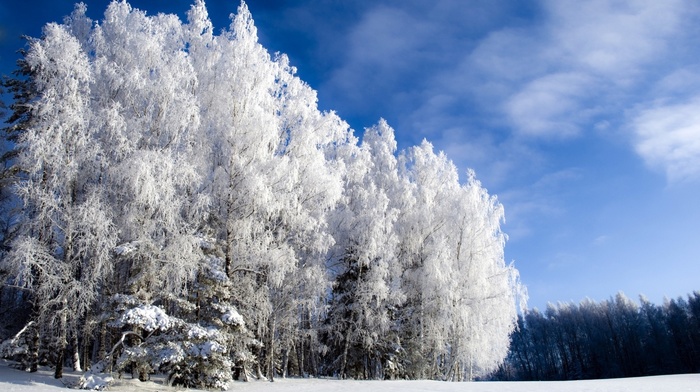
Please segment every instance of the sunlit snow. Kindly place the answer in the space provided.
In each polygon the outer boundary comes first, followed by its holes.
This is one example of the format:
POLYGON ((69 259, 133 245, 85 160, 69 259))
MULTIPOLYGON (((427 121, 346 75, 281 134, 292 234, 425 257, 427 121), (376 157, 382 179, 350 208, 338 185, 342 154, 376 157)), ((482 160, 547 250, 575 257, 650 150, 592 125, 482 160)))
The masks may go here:
MULTIPOLYGON (((696 391, 700 385, 700 374, 676 375, 621 379, 578 381, 544 382, 476 382, 468 383, 428 381, 368 381, 321 379, 279 379, 272 383, 263 381, 251 382, 235 382, 229 387, 230 391, 257 392, 296 392, 300 391, 313 392, 359 392, 372 391, 395 392, 427 391, 448 392, 457 391, 480 392, 533 392, 546 391, 569 392, 673 392, 696 391)), ((26 391, 41 392, 65 390, 67 384, 77 381, 79 375, 67 373, 63 381, 53 379, 51 370, 43 369, 36 373, 28 373, 9 367, 10 362, 4 360, 0 362, 0 392, 22 392, 26 391)), ((178 390, 163 385, 160 380, 143 382, 133 379, 127 373, 123 379, 116 379, 109 390, 119 392, 154 391, 168 392, 178 390)))

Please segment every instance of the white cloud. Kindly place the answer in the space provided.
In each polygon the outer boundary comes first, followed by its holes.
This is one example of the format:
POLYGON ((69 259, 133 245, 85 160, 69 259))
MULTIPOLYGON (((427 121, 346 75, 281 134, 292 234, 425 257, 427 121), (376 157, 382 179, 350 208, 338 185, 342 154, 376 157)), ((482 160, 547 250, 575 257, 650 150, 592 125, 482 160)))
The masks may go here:
POLYGON ((674 104, 660 104, 641 111, 633 120, 633 130, 636 137, 635 148, 650 166, 664 171, 671 182, 696 179, 700 178, 700 96, 697 96, 684 103, 674 104))
POLYGON ((456 128, 450 128, 434 140, 434 146, 445 152, 460 170, 461 174, 469 167, 474 170, 482 183, 490 192, 514 187, 513 174, 520 173, 524 178, 528 171, 538 171, 543 164, 541 155, 524 143, 514 143, 510 140, 497 140, 492 133, 456 128), (477 134, 467 139, 464 134, 477 134), (527 165, 522 164, 527 161, 527 165))
POLYGON ((663 76, 653 87, 650 95, 658 98, 663 97, 671 100, 674 96, 677 99, 686 99, 696 94, 700 89, 700 64, 697 63, 676 69, 663 76))
MULTIPOLYGON (((473 49, 481 37, 501 24, 505 16, 519 6, 509 0, 466 3, 460 0, 438 0, 431 2, 400 2, 380 0, 357 6, 357 21, 340 40, 319 45, 324 48, 342 46, 335 68, 329 70, 328 76, 319 88, 320 95, 332 97, 338 105, 351 112, 356 117, 383 117, 389 120, 401 117, 401 121, 417 111, 422 111, 422 105, 434 106, 436 97, 446 93, 448 104, 464 101, 464 94, 469 94, 470 90, 464 82, 466 77, 457 67, 463 57, 473 49), (449 75, 452 79, 450 83, 442 84, 441 75, 449 75)), ((419 132, 432 139, 432 133, 441 131, 436 129, 420 129, 412 127, 399 129, 408 132, 419 132)), ((411 125, 411 120, 399 125, 391 121, 394 126, 411 125)), ((431 112, 434 118, 443 112, 431 112)), ((328 40, 336 35, 328 33, 328 40)), ((368 124, 357 124, 360 128, 368 124)))
POLYGON ((597 116, 616 116, 627 107, 636 105, 638 97, 630 93, 646 82, 642 76, 648 76, 648 69, 664 63, 671 41, 683 30, 682 17, 688 3, 679 0, 665 1, 620 1, 598 0, 579 2, 553 0, 543 2, 543 18, 539 23, 513 28, 509 27, 493 32, 466 58, 464 68, 481 76, 471 87, 475 91, 474 96, 485 96, 491 98, 487 103, 499 106, 509 120, 515 135, 533 136, 546 139, 576 136, 586 127, 594 130, 594 124, 602 121, 597 116))
POLYGON ((441 38, 440 25, 424 19, 411 7, 399 8, 379 5, 365 11, 362 16, 346 37, 346 49, 339 67, 334 70, 321 88, 344 106, 353 110, 355 115, 381 117, 392 117, 384 110, 391 110, 393 104, 411 91, 423 88, 425 79, 417 78, 423 74, 424 67, 433 66, 441 61, 440 53, 447 51, 441 38))
MULTIPOLYGON (((599 122, 600 108, 607 108, 614 115, 624 110, 624 103, 606 98, 611 89, 633 88, 637 82, 637 73, 649 64, 662 59, 670 38, 682 28, 681 16, 688 3, 681 0, 658 1, 652 0, 627 1, 595 0, 583 2, 545 0, 532 8, 536 18, 512 22, 513 3, 505 2, 466 5, 459 1, 439 0, 433 3, 378 3, 364 9, 342 44, 347 46, 342 59, 321 88, 322 92, 332 96, 356 116, 396 118, 416 113, 432 117, 445 116, 445 110, 479 112, 483 116, 501 116, 516 136, 560 139, 577 135, 592 121, 599 122), (435 105, 435 97, 440 97, 440 105, 435 105)), ((408 132, 419 132, 426 136, 463 125, 464 116, 450 115, 454 122, 441 129, 417 129, 408 121, 395 127, 409 126, 408 132)))
POLYGON ((550 22, 547 28, 552 39, 553 54, 552 61, 569 61, 571 66, 580 68, 592 73, 613 77, 625 76, 647 61, 653 60, 667 45, 667 38, 675 33, 679 27, 680 17, 685 2, 681 0, 669 0, 665 1, 651 0, 618 1, 600 0, 578 2, 548 0, 546 6, 550 22))
POLYGON ((561 73, 547 75, 530 82, 520 91, 510 97, 505 104, 505 110, 513 125, 519 133, 529 136, 556 137, 566 137, 576 135, 579 131, 581 121, 587 118, 587 113, 591 111, 583 106, 583 101, 588 95, 587 87, 594 83, 591 77, 581 73, 561 73))
POLYGON ((461 70, 469 72, 476 72, 489 79, 495 79, 507 83, 520 83, 524 80, 546 73, 546 64, 542 60, 544 47, 541 43, 543 38, 540 30, 533 26, 529 28, 522 27, 518 28, 506 27, 489 33, 472 52, 467 54, 461 70))
MULTIPOLYGON (((668 95, 684 86, 688 95, 688 74, 700 75, 691 65, 696 59, 686 54, 678 64, 668 60, 688 51, 697 28, 692 23, 699 7, 682 0, 590 0, 585 2, 545 0, 529 6, 527 17, 519 19, 522 3, 509 1, 469 3, 453 0, 437 0, 433 3, 380 1, 357 7, 344 36, 336 43, 322 37, 323 48, 343 47, 332 52, 335 58, 319 90, 320 96, 332 97, 341 115, 358 119, 375 118, 367 124, 352 124, 360 129, 381 117, 386 118, 403 135, 404 142, 418 142, 425 137, 446 149, 470 156, 465 159, 450 155, 452 159, 481 167, 478 172, 498 176, 498 184, 518 175, 531 156, 548 154, 539 145, 540 140, 573 143, 585 132, 608 135, 618 132, 630 110, 653 100, 655 94, 668 95), (480 137, 485 130, 493 136, 480 137)), ((633 147, 653 167, 668 168, 669 176, 687 176, 686 156, 690 146, 668 148, 685 133, 679 128, 662 138, 648 123, 651 117, 663 114, 653 107, 633 119, 649 135, 635 134, 633 147)), ((696 77, 692 87, 700 86, 700 77, 696 77)))

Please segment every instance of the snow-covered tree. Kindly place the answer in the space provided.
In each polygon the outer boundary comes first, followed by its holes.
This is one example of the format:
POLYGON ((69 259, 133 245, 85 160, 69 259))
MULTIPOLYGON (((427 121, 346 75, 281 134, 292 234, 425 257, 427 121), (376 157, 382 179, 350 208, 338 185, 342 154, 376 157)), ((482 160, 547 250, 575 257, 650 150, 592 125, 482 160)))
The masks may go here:
POLYGON ((399 255, 404 264, 403 284, 407 299, 403 312, 403 339, 411 367, 407 370, 412 377, 450 379, 472 379, 476 371, 483 374, 496 368, 508 352, 508 337, 516 322, 516 302, 520 289, 516 269, 504 263, 503 252, 505 236, 499 228, 503 217, 503 209, 496 199, 489 196, 470 171, 466 184, 460 185, 456 169, 443 153, 435 154, 431 144, 425 141, 421 145, 410 149, 400 157, 401 175, 407 179, 412 189, 411 198, 399 220, 399 255))
POLYGON ((450 246, 453 250, 452 281, 452 314, 450 349, 445 376, 449 379, 472 379, 477 372, 483 374, 494 370, 508 353, 510 334, 513 330, 517 314, 516 304, 523 299, 525 294, 520 284, 517 270, 512 265, 507 265, 504 260, 505 235, 500 231, 500 224, 503 219, 503 207, 494 197, 490 196, 476 179, 473 172, 469 172, 467 182, 459 188, 451 205, 454 216, 448 224, 450 246))
POLYGON ((350 152, 346 158, 347 172, 344 198, 333 215, 336 242, 330 260, 330 268, 335 277, 333 292, 331 297, 327 331, 329 342, 335 347, 328 356, 337 358, 330 368, 341 377, 366 378, 384 378, 386 366, 391 374, 396 354, 396 337, 392 328, 392 314, 403 298, 396 276, 397 264, 396 256, 397 240, 394 227, 399 211, 394 206, 393 199, 398 183, 398 174, 395 154, 396 148, 393 131, 382 119, 376 126, 365 130, 362 145, 350 152))
POLYGON ((152 371, 166 372, 174 382, 189 386, 225 388, 233 376, 274 379, 275 375, 332 373, 345 377, 422 377, 463 380, 495 367, 504 356, 508 335, 514 326, 517 271, 503 262, 502 206, 482 188, 471 172, 462 185, 453 164, 427 142, 398 154, 394 132, 384 120, 365 131, 361 145, 337 114, 318 110, 316 92, 299 78, 286 55, 272 55, 258 42, 257 30, 243 1, 227 29, 216 35, 203 0, 194 0, 184 24, 176 15, 148 15, 123 1, 112 1, 99 22, 87 17, 87 6, 79 4, 63 24, 48 24, 41 39, 33 40, 21 65, 26 81, 16 79, 6 83, 18 98, 11 117, 11 131, 16 139, 17 196, 23 201, 22 225, 2 266, 16 284, 30 291, 36 315, 27 341, 56 348, 57 358, 46 357, 60 377, 65 347, 73 348, 75 367, 93 363, 133 371, 145 380, 152 371))
POLYGON ((209 178, 207 187, 211 192, 213 204, 209 226, 221 245, 227 275, 238 282, 235 298, 240 304, 242 313, 252 321, 258 337, 265 345, 266 375, 272 378, 277 346, 284 340, 285 352, 295 342, 300 323, 299 308, 314 309, 325 293, 323 255, 333 241, 326 229, 325 215, 340 196, 342 185, 332 153, 335 144, 346 142, 347 126, 332 113, 324 114, 317 109, 315 92, 297 78, 285 55, 273 59, 257 41, 257 32, 247 7, 242 3, 227 33, 211 39, 204 11, 196 5, 190 14, 192 30, 197 32, 193 63, 209 64, 201 69, 202 127, 211 141, 209 178), (202 48, 221 52, 214 56, 202 48), (208 70, 218 70, 214 77, 208 70))
POLYGON ((198 105, 193 92, 196 76, 183 50, 185 46, 181 24, 175 15, 146 16, 144 12, 132 9, 126 2, 112 2, 107 9, 103 23, 96 27, 92 37, 95 68, 99 80, 94 84, 96 112, 100 114, 101 142, 112 146, 108 155, 106 179, 110 182, 110 202, 119 211, 117 224, 120 229, 119 265, 129 270, 121 284, 147 302, 152 301, 153 293, 178 294, 195 274, 197 262, 202 257, 196 231, 202 219, 203 201, 199 194, 200 176, 192 156, 199 125, 198 105))
MULTIPOLYGON (((7 260, 15 271, 17 283, 30 289, 35 297, 38 318, 52 329, 45 332, 54 335, 58 355, 56 377, 62 377, 62 365, 69 332, 73 335, 74 347, 76 354, 80 322, 93 304, 105 279, 111 271, 110 252, 114 245, 116 233, 109 210, 105 204, 106 189, 101 174, 101 161, 103 156, 91 126, 90 87, 93 77, 88 59, 77 40, 62 25, 50 24, 45 27, 43 39, 32 42, 25 59, 32 72, 32 82, 37 92, 37 99, 31 103, 31 125, 20 138, 19 165, 27 174, 18 185, 18 193, 24 202, 26 219, 21 233, 13 245, 13 249, 7 260)), ((79 361, 76 357, 74 367, 79 368, 79 361)))

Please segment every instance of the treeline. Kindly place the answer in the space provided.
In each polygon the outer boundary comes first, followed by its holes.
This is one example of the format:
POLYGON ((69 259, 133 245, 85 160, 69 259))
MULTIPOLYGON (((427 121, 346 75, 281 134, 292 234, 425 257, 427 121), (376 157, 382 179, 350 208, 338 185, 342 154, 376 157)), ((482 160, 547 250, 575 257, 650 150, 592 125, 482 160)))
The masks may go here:
POLYGON ((2 355, 18 360, 27 371, 48 364, 60 378, 64 367, 131 373, 144 380, 153 372, 166 373, 170 382, 191 387, 225 388, 232 379, 319 375, 359 378, 425 378, 463 381, 495 369, 505 356, 516 318, 516 301, 520 291, 517 270, 504 262, 503 206, 483 189, 472 172, 461 184, 455 166, 427 142, 398 152, 393 130, 384 120, 365 130, 361 143, 336 113, 318 111, 315 91, 298 78, 285 55, 272 56, 258 43, 256 29, 246 5, 242 3, 229 28, 215 35, 203 1, 196 0, 183 23, 175 15, 147 15, 123 1, 112 1, 100 22, 88 19, 83 3, 61 24, 47 24, 40 39, 30 39, 15 76, 4 83, 14 96, 6 136, 14 148, 4 156, 3 192, 12 194, 3 202, 2 308, 2 355))
POLYGON ((654 305, 642 296, 639 305, 620 293, 613 298, 599 303, 587 300, 578 305, 571 303, 550 304, 544 313, 533 309, 518 317, 518 326, 512 336, 510 351, 506 361, 492 377, 501 380, 566 380, 612 378, 700 372, 700 292, 695 292, 686 299, 681 297, 667 301, 661 306, 654 305))

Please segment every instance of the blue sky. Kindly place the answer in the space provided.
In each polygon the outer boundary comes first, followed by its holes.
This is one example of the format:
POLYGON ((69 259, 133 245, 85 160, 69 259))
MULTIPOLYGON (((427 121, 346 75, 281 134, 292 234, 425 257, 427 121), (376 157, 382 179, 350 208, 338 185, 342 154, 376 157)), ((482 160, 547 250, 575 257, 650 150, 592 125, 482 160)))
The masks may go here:
MULTIPOLYGON (((604 300, 621 290, 631 297, 643 294, 656 303, 700 289, 700 3, 691 0, 529 1, 506 0, 356 1, 319 0, 272 1, 252 0, 248 1, 262 44, 270 50, 287 53, 302 79, 319 92, 319 107, 335 110, 359 133, 383 117, 395 128, 400 149, 415 145, 425 138, 450 156, 462 173, 471 167, 491 194, 497 194, 506 209, 507 261, 514 261, 530 294, 529 306, 543 309, 548 301, 604 300)), ((60 20, 72 11, 72 0, 29 0, 0 3, 0 73, 7 74, 13 69, 21 34, 39 36, 43 23, 60 20)), ((184 15, 191 1, 134 0, 129 3, 150 13, 173 12, 184 15)), ((216 30, 229 26, 228 15, 236 10, 238 0, 206 2, 216 30)), ((86 1, 91 18, 100 19, 108 0, 86 1)))

